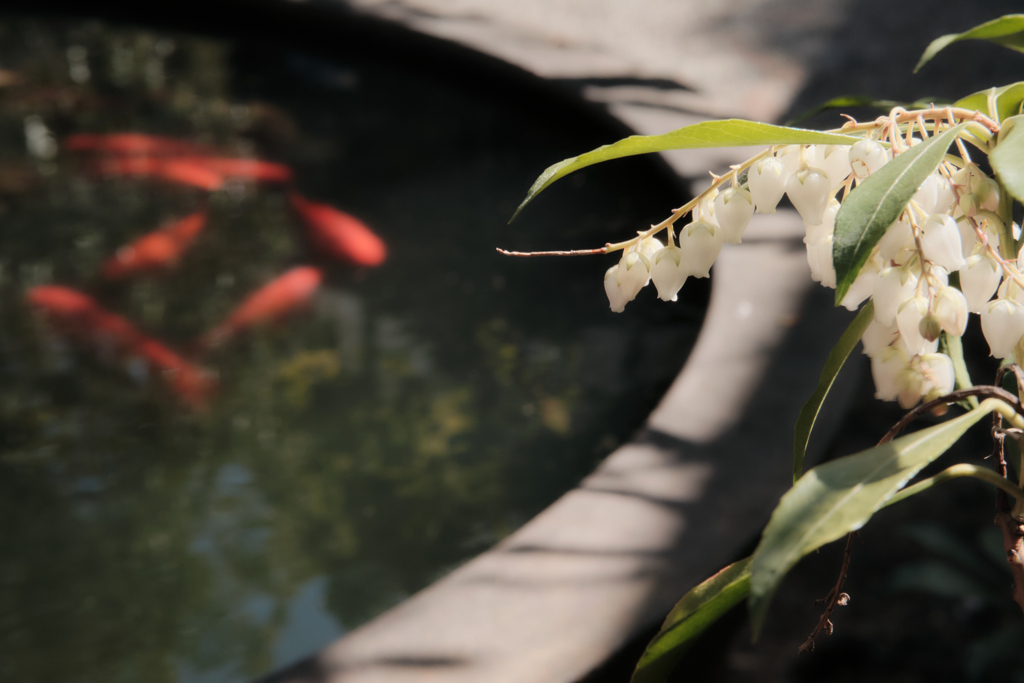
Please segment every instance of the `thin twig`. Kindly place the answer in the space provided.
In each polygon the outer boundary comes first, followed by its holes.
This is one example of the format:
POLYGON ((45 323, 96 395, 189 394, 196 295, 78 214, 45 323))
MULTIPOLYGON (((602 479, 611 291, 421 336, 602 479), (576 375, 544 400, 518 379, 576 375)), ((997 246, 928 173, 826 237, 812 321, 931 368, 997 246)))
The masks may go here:
POLYGON ((886 433, 876 445, 881 445, 887 443, 897 436, 904 428, 920 415, 931 410, 936 407, 952 403, 971 396, 980 396, 999 399, 1011 406, 1017 414, 1024 416, 1024 411, 1017 398, 1008 392, 998 387, 982 385, 956 391, 918 406, 909 412, 886 433))
POLYGON ((593 255, 606 253, 604 248, 573 250, 543 251, 527 252, 511 251, 498 248, 496 250, 500 253, 507 256, 525 257, 548 256, 562 256, 593 255))
POLYGON ((847 576, 852 550, 854 538, 859 536, 859 532, 853 531, 848 536, 839 576, 836 583, 822 602, 827 605, 817 625, 797 651, 801 653, 814 650, 816 637, 824 630, 828 635, 832 635, 833 625, 830 618, 836 606, 846 606, 849 602, 850 596, 842 591, 847 576))

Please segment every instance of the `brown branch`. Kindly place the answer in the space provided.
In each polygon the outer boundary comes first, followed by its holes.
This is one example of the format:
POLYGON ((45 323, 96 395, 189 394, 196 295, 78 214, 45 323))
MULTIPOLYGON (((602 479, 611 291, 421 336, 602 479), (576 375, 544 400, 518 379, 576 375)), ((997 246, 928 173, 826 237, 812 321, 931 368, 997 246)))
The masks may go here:
POLYGON ((542 251, 528 252, 510 251, 499 248, 495 249, 500 253, 507 256, 525 257, 548 256, 564 256, 593 255, 606 253, 606 246, 602 248, 571 250, 542 251))
POLYGON ((1012 590, 1012 598, 1024 612, 1024 524, 1014 519, 1006 509, 997 513, 993 523, 1002 531, 1007 562, 1010 568, 1013 579, 1012 590))
POLYGON ((850 596, 842 591, 846 579, 851 556, 854 538, 860 535, 855 530, 848 535, 839 576, 836 583, 825 598, 815 604, 825 604, 826 607, 817 625, 798 650, 799 653, 813 651, 815 646, 815 639, 824 630, 827 635, 832 635, 834 625, 831 621, 831 616, 836 606, 846 606, 850 600, 850 596))
POLYGON ((973 396, 981 396, 987 398, 997 398, 1008 404, 1020 415, 1024 416, 1024 409, 1020 405, 1017 398, 1008 392, 998 387, 981 385, 966 389, 958 390, 944 396, 920 405, 909 412, 886 433, 876 445, 881 445, 887 443, 897 436, 904 428, 920 415, 935 408, 973 396))

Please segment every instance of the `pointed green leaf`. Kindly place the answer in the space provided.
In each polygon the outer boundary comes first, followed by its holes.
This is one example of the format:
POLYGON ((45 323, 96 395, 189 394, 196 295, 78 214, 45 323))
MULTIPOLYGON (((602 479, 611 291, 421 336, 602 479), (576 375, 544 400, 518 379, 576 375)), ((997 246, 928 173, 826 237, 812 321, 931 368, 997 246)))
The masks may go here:
POLYGON ((986 401, 976 409, 959 417, 868 450, 823 464, 808 471, 783 497, 774 511, 751 560, 751 590, 749 604, 755 640, 759 635, 771 600, 782 578, 804 555, 863 526, 878 509, 924 467, 945 452, 968 428, 990 412, 993 403, 986 401))
POLYGON ((865 96, 841 96, 829 100, 813 108, 806 110, 784 124, 791 126, 824 111, 833 109, 859 107, 880 109, 888 112, 898 106, 909 110, 926 108, 935 103, 943 103, 942 99, 928 98, 922 98, 913 102, 900 102, 892 100, 878 99, 865 96))
POLYGON ((1018 201, 1024 202, 1024 125, 1020 125, 1024 120, 1024 115, 1012 117, 1003 122, 997 143, 989 157, 989 161, 996 176, 1002 186, 1018 201))
POLYGON ((955 102, 952 106, 959 108, 979 111, 998 121, 1004 120, 1021 113, 1021 106, 1024 101, 1024 82, 1018 82, 997 88, 990 88, 967 96, 955 102), (989 98, 990 94, 995 98, 997 111, 991 112, 989 106, 989 98))
POLYGON ((977 26, 959 34, 947 34, 932 41, 922 55, 914 70, 915 74, 939 52, 952 43, 969 39, 978 39, 990 41, 1020 52, 1024 52, 1024 14, 1012 14, 1003 16, 977 26))
POLYGON ((750 558, 745 558, 726 567, 685 594, 665 619, 661 629, 648 645, 639 661, 631 679, 631 683, 661 683, 666 680, 679 660, 699 635, 733 607, 742 601, 749 593, 749 570, 750 558))
POLYGON ((875 246, 891 224, 895 222, 924 180, 939 167, 949 146, 966 124, 962 123, 901 153, 857 186, 843 202, 836 218, 833 242, 833 257, 837 279, 835 302, 839 305, 875 246))
POLYGON ((830 144, 851 145, 860 138, 849 136, 734 119, 717 121, 708 121, 681 128, 665 134, 648 136, 632 136, 578 156, 563 160, 549 167, 539 176, 514 214, 512 220, 538 194, 559 179, 577 170, 601 162, 634 155, 671 150, 764 145, 813 144, 830 144))
POLYGON ((794 483, 803 473, 803 462, 810 436, 817 417, 830 389, 848 357, 860 340, 871 321, 874 313, 873 302, 869 300, 844 332, 830 353, 822 370, 817 387, 800 411, 794 430, 794 448, 793 475, 794 483))

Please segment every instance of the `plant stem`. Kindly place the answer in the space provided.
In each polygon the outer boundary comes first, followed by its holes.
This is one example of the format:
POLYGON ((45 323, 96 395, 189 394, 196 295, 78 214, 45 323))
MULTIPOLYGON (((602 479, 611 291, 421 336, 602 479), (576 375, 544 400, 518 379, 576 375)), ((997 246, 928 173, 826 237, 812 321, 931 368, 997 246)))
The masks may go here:
POLYGON ((940 484, 955 478, 966 477, 972 477, 989 483, 1004 491, 1018 500, 1024 499, 1024 492, 1008 480, 989 469, 965 463, 961 463, 950 467, 935 475, 903 489, 886 502, 885 508, 923 491, 930 489, 940 484))

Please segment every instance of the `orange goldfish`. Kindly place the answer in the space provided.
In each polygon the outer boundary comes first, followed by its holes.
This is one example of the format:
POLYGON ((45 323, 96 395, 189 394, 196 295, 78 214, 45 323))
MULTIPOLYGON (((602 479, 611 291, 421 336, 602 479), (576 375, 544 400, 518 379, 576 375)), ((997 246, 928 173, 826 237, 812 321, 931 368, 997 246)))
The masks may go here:
POLYGON ((201 348, 215 348, 241 333, 253 328, 268 325, 280 321, 292 313, 307 308, 310 304, 323 279, 322 273, 319 269, 308 266, 299 266, 291 269, 250 294, 223 322, 205 335, 198 343, 201 348))
POLYGON ((157 271, 167 271, 173 269, 204 228, 207 220, 207 212, 202 210, 145 235, 118 249, 115 255, 104 262, 101 269, 101 275, 107 280, 120 280, 140 274, 157 271))
POLYGON ((289 198, 292 206, 302 219, 309 239, 315 248, 327 257, 356 265, 373 267, 381 265, 386 260, 387 248, 383 240, 377 235, 362 221, 329 205, 308 200, 294 192, 289 192, 289 198))
POLYGON ((124 318, 103 308, 91 297, 72 289, 59 286, 40 286, 30 289, 26 296, 30 305, 43 313, 56 329, 73 341, 98 353, 101 359, 115 358, 126 361, 140 359, 146 362, 177 397, 193 409, 205 410, 216 388, 216 381, 206 373, 190 363, 156 340, 147 336, 124 318))

